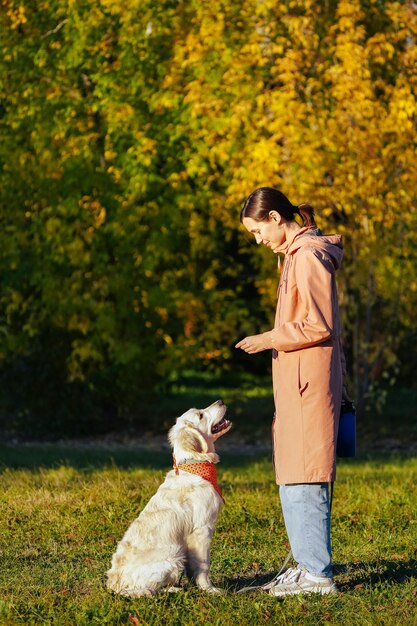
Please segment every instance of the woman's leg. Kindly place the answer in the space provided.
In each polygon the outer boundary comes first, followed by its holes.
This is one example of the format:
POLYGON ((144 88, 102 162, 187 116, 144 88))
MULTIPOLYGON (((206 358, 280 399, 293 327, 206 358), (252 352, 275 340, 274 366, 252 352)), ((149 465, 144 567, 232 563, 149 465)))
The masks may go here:
POLYGON ((332 578, 331 542, 330 537, 330 508, 328 483, 312 483, 310 484, 293 484, 280 486, 280 498, 287 532, 294 559, 302 569, 307 570, 312 576, 332 578))

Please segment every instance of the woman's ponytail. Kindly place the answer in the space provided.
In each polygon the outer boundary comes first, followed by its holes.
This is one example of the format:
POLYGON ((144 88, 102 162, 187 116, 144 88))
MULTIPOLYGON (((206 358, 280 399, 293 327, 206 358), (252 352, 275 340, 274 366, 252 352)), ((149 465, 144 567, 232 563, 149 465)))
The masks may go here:
POLYGON ((251 218, 258 222, 268 221, 270 211, 277 211, 286 221, 293 221, 296 213, 300 216, 303 222, 302 226, 317 228, 314 216, 314 209, 310 204, 306 203, 295 206, 289 200, 282 192, 273 188, 263 187, 252 192, 245 202, 241 211, 240 217, 241 223, 245 217, 251 218))
POLYGON ((317 228, 317 226, 314 217, 314 210, 311 205, 307 203, 303 203, 296 207, 296 211, 300 216, 303 222, 303 227, 310 227, 317 228))

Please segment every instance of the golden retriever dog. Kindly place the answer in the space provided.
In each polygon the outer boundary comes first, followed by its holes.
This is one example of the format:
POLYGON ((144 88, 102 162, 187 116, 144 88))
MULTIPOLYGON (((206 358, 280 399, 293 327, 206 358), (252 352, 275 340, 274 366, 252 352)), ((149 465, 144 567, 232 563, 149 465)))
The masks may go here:
POLYGON ((167 474, 164 482, 123 536, 113 556, 111 568, 107 573, 107 589, 128 597, 152 596, 164 588, 173 590, 184 568, 189 578, 200 588, 210 593, 220 593, 209 579, 210 559, 210 545, 216 521, 222 502, 222 497, 216 481, 215 463, 219 461, 214 445, 216 440, 230 430, 232 423, 225 419, 226 407, 221 399, 201 410, 193 408, 178 418, 169 432, 169 440, 173 449, 174 469, 167 474))

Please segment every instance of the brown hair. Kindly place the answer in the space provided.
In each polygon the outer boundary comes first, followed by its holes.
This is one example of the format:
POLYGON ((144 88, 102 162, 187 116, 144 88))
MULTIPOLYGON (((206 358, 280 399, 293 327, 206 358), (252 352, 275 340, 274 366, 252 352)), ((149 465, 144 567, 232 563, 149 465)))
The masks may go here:
POLYGON ((295 214, 298 214, 301 218, 305 227, 317 227, 314 217, 314 209, 310 204, 304 203, 297 206, 291 204, 288 198, 281 192, 273 188, 266 187, 262 187, 251 193, 244 203, 240 216, 241 223, 244 217, 249 217, 259 222, 265 221, 269 220, 269 211, 277 211, 285 220, 290 221, 295 220, 295 214))

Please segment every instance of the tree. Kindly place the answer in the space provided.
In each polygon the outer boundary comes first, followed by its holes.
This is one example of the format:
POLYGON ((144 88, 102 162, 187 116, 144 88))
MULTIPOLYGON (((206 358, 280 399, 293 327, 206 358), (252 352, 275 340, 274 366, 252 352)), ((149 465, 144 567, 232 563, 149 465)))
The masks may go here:
POLYGON ((416 15, 413 3, 378 0, 315 2, 308 0, 223 0, 214 4, 203 1, 101 0, 97 2, 3 0, 0 69, 1 93, 0 120, 1 318, 0 371, 4 387, 3 414, 27 414, 50 425, 49 416, 89 430, 92 420, 79 421, 79 415, 95 415, 96 427, 109 427, 124 416, 139 414, 144 396, 191 364, 223 373, 239 364, 232 348, 238 336, 267 329, 272 323, 277 278, 276 259, 253 245, 240 228, 238 216, 243 199, 259 185, 280 187, 295 203, 310 201, 316 206, 321 227, 344 234, 346 260, 339 281, 344 320, 345 341, 353 368, 357 397, 364 403, 371 387, 383 373, 411 371, 399 357, 414 331, 412 321, 416 303, 415 212, 416 15))

